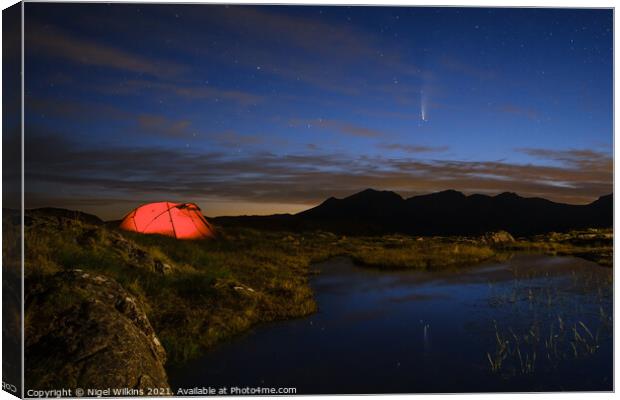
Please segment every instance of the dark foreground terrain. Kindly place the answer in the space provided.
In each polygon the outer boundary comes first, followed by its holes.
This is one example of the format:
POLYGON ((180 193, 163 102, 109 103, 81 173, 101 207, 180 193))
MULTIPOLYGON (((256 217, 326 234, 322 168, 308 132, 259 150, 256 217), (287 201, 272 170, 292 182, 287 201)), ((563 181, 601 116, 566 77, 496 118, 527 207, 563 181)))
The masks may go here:
MULTIPOLYGON (((313 313, 318 309, 309 281, 311 264, 338 256, 348 257, 359 265, 383 269, 447 270, 508 258, 516 251, 583 257, 611 267, 613 239, 611 229, 591 229, 548 234, 515 239, 507 231, 468 236, 418 236, 399 234, 375 236, 349 236, 317 230, 293 232, 255 229, 238 226, 219 226, 217 240, 200 242, 180 241, 164 237, 123 232, 91 215, 66 210, 43 209, 27 211, 25 221, 26 265, 25 269, 26 389, 52 389, 62 387, 127 387, 138 388, 169 387, 166 370, 181 366, 222 342, 260 323, 302 317, 313 313)), ((11 253, 20 250, 11 239, 17 237, 18 219, 13 211, 4 210, 4 269, 17 269, 9 262, 11 253)))

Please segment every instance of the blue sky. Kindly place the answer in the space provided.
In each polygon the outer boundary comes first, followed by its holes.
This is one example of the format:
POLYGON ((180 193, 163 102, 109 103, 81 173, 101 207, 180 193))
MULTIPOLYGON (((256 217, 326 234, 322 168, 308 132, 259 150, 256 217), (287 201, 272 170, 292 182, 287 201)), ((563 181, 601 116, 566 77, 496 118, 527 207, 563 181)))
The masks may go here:
POLYGON ((331 196, 344 196, 369 187, 392 190, 406 196, 448 189, 491 194, 509 191, 571 203, 586 203, 612 191, 612 56, 612 10, 359 7, 56 4, 30 3, 26 5, 26 140, 27 206, 56 206, 84 210, 115 219, 142 202, 158 200, 196 201, 208 216, 302 211, 331 196))

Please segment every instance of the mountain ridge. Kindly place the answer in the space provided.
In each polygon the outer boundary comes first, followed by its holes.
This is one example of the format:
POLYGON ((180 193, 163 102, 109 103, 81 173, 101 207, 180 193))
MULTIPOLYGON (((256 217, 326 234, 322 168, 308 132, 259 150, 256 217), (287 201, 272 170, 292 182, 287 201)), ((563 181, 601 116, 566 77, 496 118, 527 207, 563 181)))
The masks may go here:
POLYGON ((369 234, 402 233, 421 235, 463 235, 478 234, 495 230, 504 230, 521 235, 585 228, 609 227, 613 225, 613 194, 604 195, 589 204, 579 205, 560 203, 538 197, 523 197, 513 192, 504 192, 493 196, 482 194, 465 194, 453 189, 405 198, 394 192, 366 189, 343 198, 330 197, 317 206, 296 214, 282 214, 270 216, 217 217, 212 219, 216 223, 239 225, 266 229, 325 230, 346 234, 369 234))

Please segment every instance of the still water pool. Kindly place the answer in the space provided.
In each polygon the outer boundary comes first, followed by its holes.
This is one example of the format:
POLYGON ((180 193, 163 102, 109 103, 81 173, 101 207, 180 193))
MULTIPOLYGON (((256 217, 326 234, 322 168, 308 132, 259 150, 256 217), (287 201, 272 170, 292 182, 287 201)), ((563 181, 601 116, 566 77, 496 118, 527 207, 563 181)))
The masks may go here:
POLYGON ((354 266, 347 258, 334 259, 314 266, 320 273, 310 280, 320 309, 317 313, 306 318, 263 325, 218 347, 201 358, 168 372, 173 388, 214 387, 295 387, 298 394, 325 394, 517 391, 612 390, 613 355, 612 350, 612 270, 578 258, 531 255, 517 255, 506 261, 437 272, 403 271, 382 271, 354 266))

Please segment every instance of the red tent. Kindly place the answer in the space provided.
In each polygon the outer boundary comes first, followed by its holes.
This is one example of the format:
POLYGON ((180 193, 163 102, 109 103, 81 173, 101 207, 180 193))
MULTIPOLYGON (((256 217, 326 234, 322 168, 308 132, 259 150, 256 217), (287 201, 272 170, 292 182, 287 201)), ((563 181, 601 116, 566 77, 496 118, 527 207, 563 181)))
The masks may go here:
POLYGON ((170 236, 179 239, 205 239, 214 237, 214 230, 201 213, 200 209, 196 204, 188 203, 157 202, 143 205, 135 209, 125 216, 120 225, 121 229, 147 234, 158 234, 170 236))

